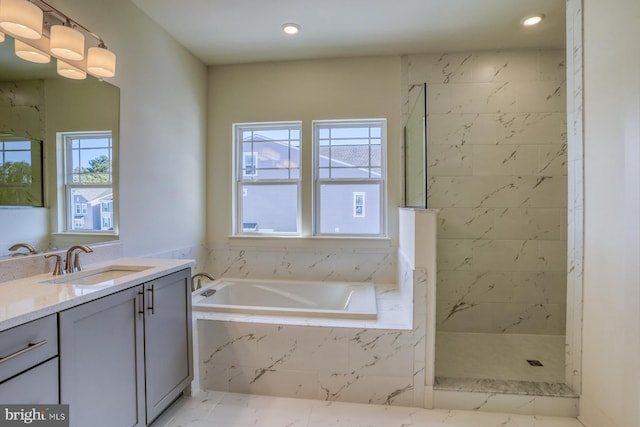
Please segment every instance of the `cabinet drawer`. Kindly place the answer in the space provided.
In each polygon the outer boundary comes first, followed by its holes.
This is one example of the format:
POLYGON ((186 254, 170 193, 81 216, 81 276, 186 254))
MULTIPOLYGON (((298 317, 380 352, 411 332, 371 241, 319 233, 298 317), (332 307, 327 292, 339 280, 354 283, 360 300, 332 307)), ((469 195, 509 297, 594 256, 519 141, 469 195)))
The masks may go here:
POLYGON ((40 365, 10 379, 0 384, 0 401, 3 404, 56 404, 59 402, 58 387, 58 358, 56 357, 40 365))
POLYGON ((58 351, 57 316, 54 314, 7 330, 0 333, 0 383, 5 380, 57 355, 58 351))

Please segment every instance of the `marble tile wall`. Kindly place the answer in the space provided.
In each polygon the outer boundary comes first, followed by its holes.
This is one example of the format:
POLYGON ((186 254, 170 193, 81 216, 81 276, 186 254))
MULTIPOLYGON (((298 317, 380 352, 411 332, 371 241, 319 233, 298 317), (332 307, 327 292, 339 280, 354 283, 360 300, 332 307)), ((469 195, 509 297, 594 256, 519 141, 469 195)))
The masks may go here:
POLYGON ((44 103, 44 82, 41 80, 25 80, 27 81, 5 82, 0 82, 0 133, 6 133, 21 136, 26 136, 38 140, 45 140, 45 119, 43 107, 44 103))
POLYGON ((206 270, 218 277, 301 280, 322 281, 362 281, 391 284, 396 283, 397 255, 395 248, 362 248, 352 249, 293 247, 289 248, 263 247, 253 247, 244 244, 241 250, 232 246, 210 249, 207 258, 206 270))
POLYGON ((563 334, 565 330, 567 254, 567 158, 565 50, 519 50, 515 51, 412 55, 405 58, 407 104, 420 83, 427 82, 428 164, 428 207, 440 209, 438 235, 437 324, 440 331, 465 332, 547 334, 563 334))
POLYGON ((568 250, 567 293, 568 297, 567 306, 566 355, 566 366, 565 381, 575 392, 580 392, 581 387, 582 309, 584 242, 584 176, 583 135, 583 56, 582 23, 582 0, 566 0, 567 29, 567 98, 568 182, 568 215, 567 242, 568 250))
POLYGON ((425 379, 426 350, 425 345, 426 316, 425 307, 427 276, 425 270, 412 270, 403 256, 399 256, 398 280, 413 283, 413 329, 366 328, 350 326, 347 320, 341 327, 300 325, 253 322, 245 317, 242 321, 199 320, 197 328, 199 385, 202 389, 276 396, 306 398, 335 401, 421 407, 425 405, 425 382, 431 384, 433 379, 425 379))

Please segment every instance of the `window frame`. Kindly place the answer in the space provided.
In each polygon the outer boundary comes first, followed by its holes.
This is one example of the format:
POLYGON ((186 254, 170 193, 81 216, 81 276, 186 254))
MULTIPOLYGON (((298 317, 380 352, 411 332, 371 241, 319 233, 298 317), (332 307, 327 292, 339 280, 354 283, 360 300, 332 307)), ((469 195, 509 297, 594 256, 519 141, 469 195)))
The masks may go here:
POLYGON ((302 188, 303 182, 302 175, 303 171, 302 158, 302 121, 287 121, 285 122, 268 122, 234 123, 232 127, 233 176, 232 225, 232 236, 268 237, 302 236, 302 188), (264 129, 288 129, 286 128, 298 130, 300 136, 299 141, 299 161, 297 178, 279 179, 259 177, 257 152, 252 150, 251 154, 254 158, 254 167, 253 174, 246 174, 246 157, 243 148, 242 132, 247 130, 264 129), (263 185, 292 185, 296 187, 296 232, 265 232, 255 231, 244 227, 243 218, 243 206, 242 201, 248 187, 263 185))
MULTIPOLYGON (((373 238, 388 237, 387 216, 387 119, 356 119, 334 120, 312 120, 313 148, 313 193, 312 198, 313 208, 312 229, 313 235, 318 237, 349 238, 357 238, 368 237, 373 238), (320 130, 324 128, 353 127, 358 126, 379 126, 381 130, 381 141, 380 178, 320 178, 320 130), (368 184, 379 183, 379 198, 380 202, 379 211, 379 233, 366 234, 362 233, 320 233, 321 211, 321 187, 325 185, 368 184)), ((371 164, 367 168, 372 169, 371 164)))
POLYGON ((117 191, 115 171, 116 157, 114 136, 112 131, 103 131, 62 132, 57 135, 61 145, 62 171, 60 175, 61 183, 61 198, 58 213, 62 217, 61 232, 66 234, 109 235, 118 235, 118 217, 116 207, 117 191), (72 144, 74 139, 101 139, 109 139, 111 167, 109 174, 111 179, 109 184, 97 183, 73 183, 73 149, 72 144), (73 191, 81 188, 98 188, 111 189, 112 195, 111 230, 103 230, 103 222, 102 201, 100 201, 100 212, 99 223, 100 229, 74 229, 76 223, 75 212, 80 205, 82 219, 84 224, 84 217, 89 214, 89 207, 87 203, 76 203, 73 199, 73 191))

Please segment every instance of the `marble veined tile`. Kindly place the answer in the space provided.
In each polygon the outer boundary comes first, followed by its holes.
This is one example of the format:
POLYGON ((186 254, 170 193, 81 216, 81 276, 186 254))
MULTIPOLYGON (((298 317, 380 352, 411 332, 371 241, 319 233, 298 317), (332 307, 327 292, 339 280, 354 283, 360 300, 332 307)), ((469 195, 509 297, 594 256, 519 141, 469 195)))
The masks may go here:
POLYGON ((428 109, 427 123, 428 129, 428 145, 432 146, 441 144, 454 145, 489 144, 495 144, 497 136, 497 116, 492 114, 455 114, 451 113, 443 114, 438 114, 428 109))
POLYGON ((490 334, 476 333, 438 332, 436 348, 436 377, 501 380, 535 381, 553 383, 564 383, 564 335, 490 334), (526 360, 539 360, 544 366, 531 366, 526 360))
POLYGON ((471 427, 582 427, 575 418, 561 417, 536 416, 456 410, 433 410, 383 405, 333 402, 302 399, 208 392, 181 398, 151 425, 155 427, 245 427, 249 426, 272 427, 471 427))

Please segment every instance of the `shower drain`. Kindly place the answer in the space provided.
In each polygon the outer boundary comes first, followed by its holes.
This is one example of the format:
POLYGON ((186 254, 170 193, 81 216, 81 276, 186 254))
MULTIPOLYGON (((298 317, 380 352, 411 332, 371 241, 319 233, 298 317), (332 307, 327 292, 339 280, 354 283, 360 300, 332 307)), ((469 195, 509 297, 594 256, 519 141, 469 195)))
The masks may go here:
POLYGON ((527 360, 527 363, 532 366, 540 367, 545 366, 538 360, 527 360))

